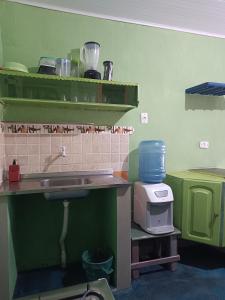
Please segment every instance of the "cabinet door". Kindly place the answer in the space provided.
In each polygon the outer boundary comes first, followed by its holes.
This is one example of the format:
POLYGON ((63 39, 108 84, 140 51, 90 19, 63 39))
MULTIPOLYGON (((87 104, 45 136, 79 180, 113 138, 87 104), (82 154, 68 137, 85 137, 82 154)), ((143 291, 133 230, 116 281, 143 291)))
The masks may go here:
POLYGON ((220 231, 221 209, 221 192, 222 184, 218 182, 206 182, 190 180, 184 180, 183 193, 183 207, 182 230, 182 236, 183 238, 207 244, 218 246, 220 245, 220 231))

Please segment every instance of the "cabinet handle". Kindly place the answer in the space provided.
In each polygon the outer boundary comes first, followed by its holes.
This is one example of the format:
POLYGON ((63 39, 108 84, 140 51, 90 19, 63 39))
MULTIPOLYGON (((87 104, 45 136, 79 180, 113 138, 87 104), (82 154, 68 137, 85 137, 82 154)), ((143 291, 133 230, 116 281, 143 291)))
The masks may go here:
POLYGON ((213 224, 218 216, 219 218, 219 214, 218 213, 214 213, 213 218, 213 224))
POLYGON ((219 217, 219 214, 217 213, 213 213, 211 221, 209 225, 211 227, 213 227, 217 217, 219 217))

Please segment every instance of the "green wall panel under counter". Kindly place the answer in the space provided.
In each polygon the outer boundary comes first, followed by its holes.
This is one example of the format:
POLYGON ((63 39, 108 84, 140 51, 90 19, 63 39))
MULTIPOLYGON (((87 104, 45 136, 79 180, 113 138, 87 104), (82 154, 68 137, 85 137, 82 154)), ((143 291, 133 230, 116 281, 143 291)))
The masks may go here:
MULTIPOLYGON (((12 231, 16 261, 18 271, 23 271, 52 266, 60 265, 60 252, 59 239, 61 234, 63 217, 63 205, 62 201, 46 200, 42 194, 11 196, 11 217, 12 231)), ((117 218, 116 193, 116 189, 101 189, 97 190, 91 190, 90 194, 85 198, 75 199, 70 201, 69 210, 68 233, 66 238, 67 260, 69 264, 81 261, 81 254, 84 250, 109 247, 116 257, 116 243, 117 229, 116 224, 117 218)))

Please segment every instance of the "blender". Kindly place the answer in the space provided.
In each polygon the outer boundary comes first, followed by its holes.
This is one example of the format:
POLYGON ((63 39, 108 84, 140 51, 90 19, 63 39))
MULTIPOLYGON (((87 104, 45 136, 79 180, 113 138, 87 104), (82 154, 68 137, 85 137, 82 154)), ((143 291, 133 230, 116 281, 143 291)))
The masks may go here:
POLYGON ((87 78, 97 79, 101 79, 101 73, 97 71, 97 67, 99 58, 100 44, 96 42, 86 42, 83 47, 82 50, 81 54, 81 58, 83 62, 85 68, 84 77, 87 78))

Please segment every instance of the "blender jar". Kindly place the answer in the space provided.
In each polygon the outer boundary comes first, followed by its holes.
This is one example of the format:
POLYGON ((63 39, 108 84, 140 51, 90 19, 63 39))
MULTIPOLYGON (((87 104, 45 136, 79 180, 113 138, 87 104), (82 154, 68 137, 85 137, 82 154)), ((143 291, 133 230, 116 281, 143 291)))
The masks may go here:
POLYGON ((96 70, 97 68, 99 57, 100 48, 100 44, 96 42, 86 42, 84 45, 82 53, 83 57, 83 61, 85 66, 85 70, 96 70))

